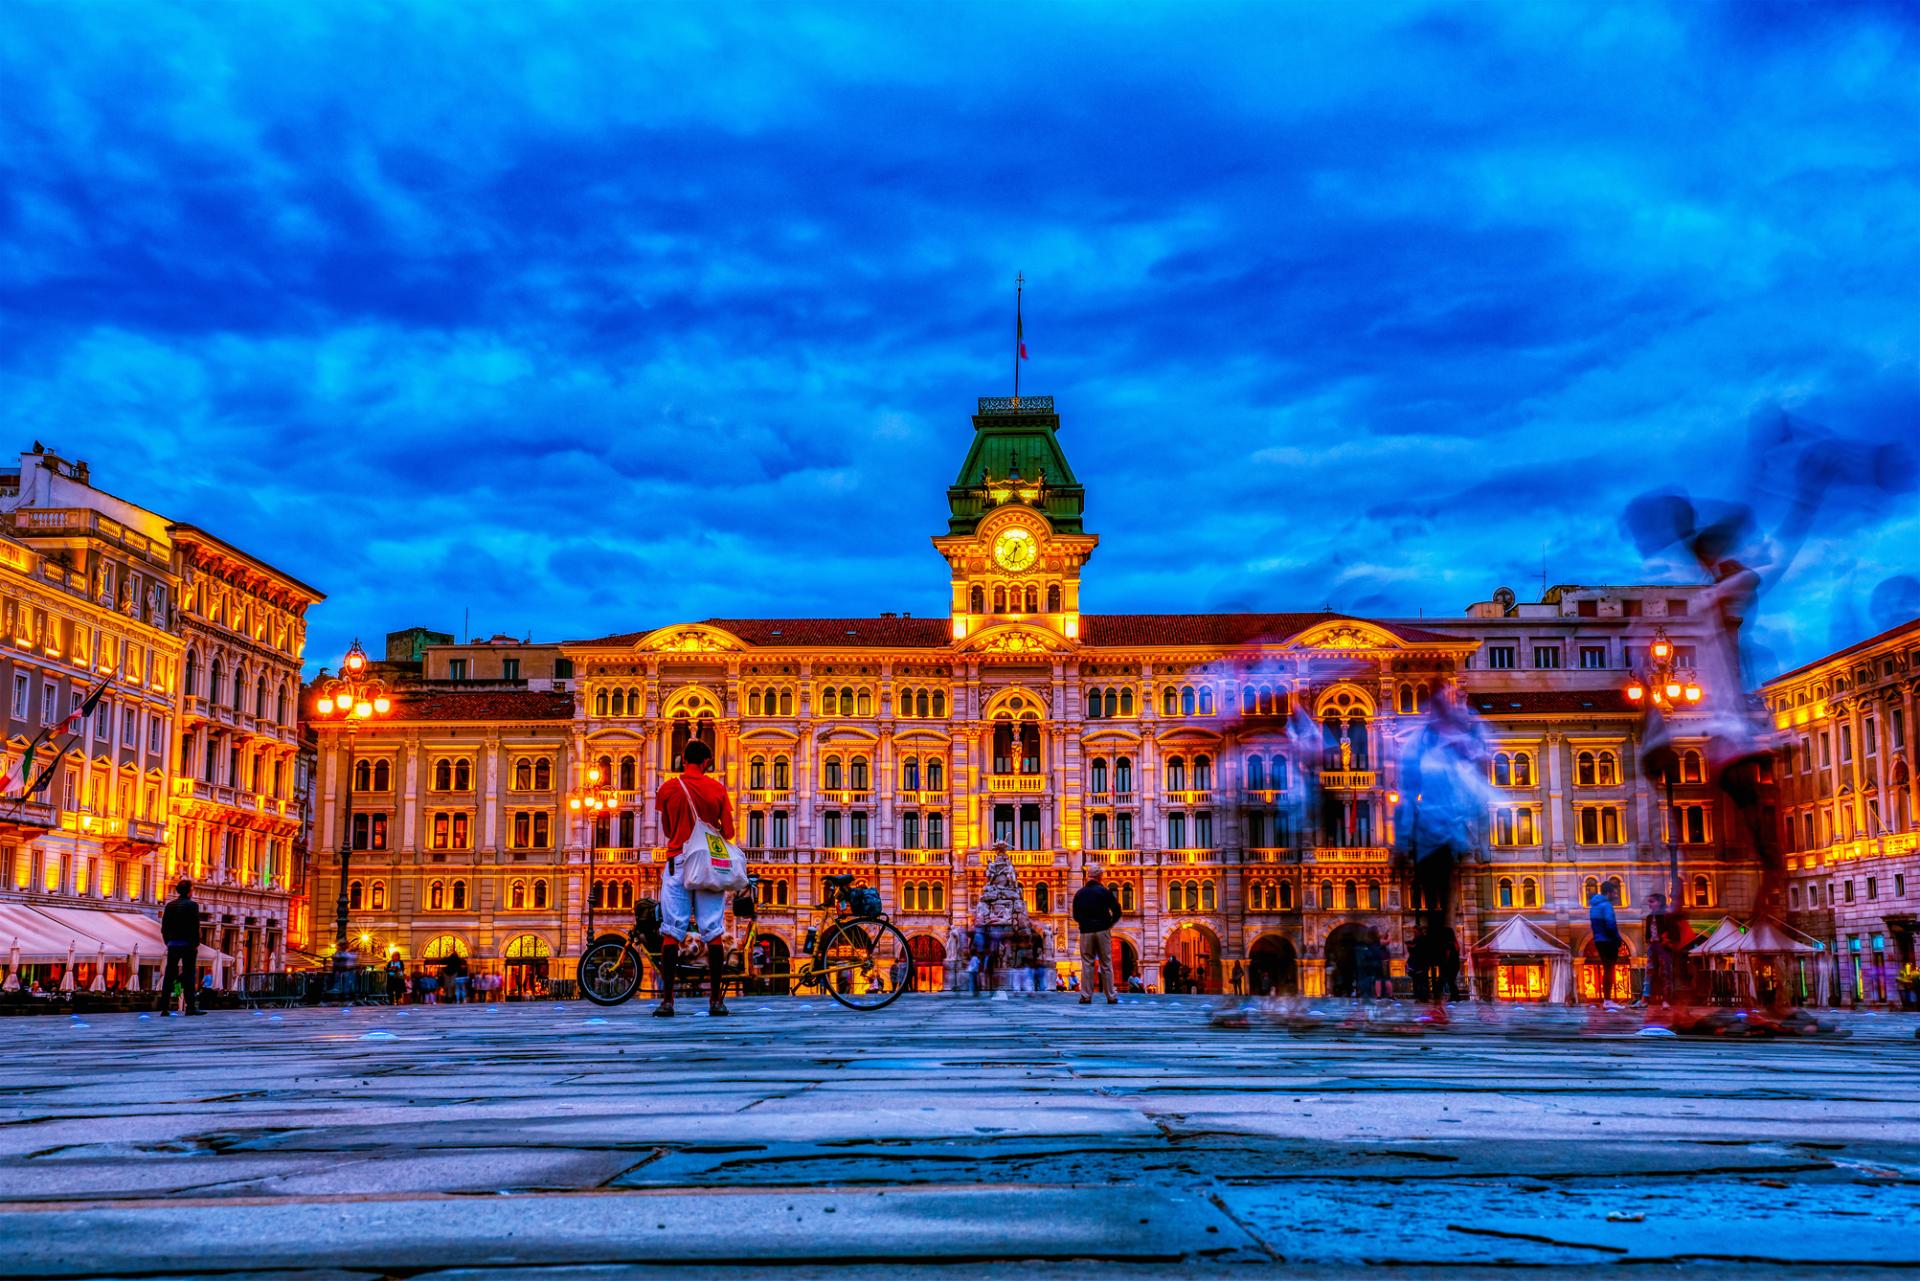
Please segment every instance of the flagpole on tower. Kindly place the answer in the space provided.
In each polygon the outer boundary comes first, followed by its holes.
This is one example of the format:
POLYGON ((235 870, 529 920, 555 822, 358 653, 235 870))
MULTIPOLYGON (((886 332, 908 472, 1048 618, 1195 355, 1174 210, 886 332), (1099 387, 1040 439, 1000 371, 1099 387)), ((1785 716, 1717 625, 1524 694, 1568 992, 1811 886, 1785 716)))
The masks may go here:
POLYGON ((1024 352, 1022 306, 1022 299, 1024 278, 1023 273, 1017 273, 1016 280, 1016 346, 1014 364, 1014 383, 1013 398, 1015 408, 1019 403, 1019 385, 1020 365, 1024 352))

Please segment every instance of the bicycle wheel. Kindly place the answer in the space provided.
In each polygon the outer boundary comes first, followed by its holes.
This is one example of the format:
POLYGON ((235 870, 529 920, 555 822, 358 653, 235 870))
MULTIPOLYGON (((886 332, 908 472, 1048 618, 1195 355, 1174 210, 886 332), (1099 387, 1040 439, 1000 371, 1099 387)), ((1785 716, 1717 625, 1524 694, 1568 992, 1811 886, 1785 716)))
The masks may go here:
POLYGON ((631 947, 621 940, 603 940, 591 946, 582 957, 578 969, 579 990, 589 1001, 602 1006, 618 1005, 631 998, 638 988, 641 977, 640 960, 631 947))
POLYGON ((854 1009, 873 1010, 883 1008, 913 986, 914 964, 906 937, 891 923, 873 920, 838 922, 829 929, 821 947, 818 978, 837 1002, 854 1009))

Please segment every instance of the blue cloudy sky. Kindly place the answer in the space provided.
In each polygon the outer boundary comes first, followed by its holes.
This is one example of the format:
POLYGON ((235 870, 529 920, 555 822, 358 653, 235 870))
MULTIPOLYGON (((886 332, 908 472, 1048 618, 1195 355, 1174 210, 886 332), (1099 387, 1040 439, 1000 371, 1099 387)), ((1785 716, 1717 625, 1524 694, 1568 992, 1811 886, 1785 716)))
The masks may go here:
POLYGON ((1667 487, 1755 503, 1773 529, 1806 450, 1752 453, 1753 426, 1834 436, 1818 522, 1760 612, 1762 668, 1802 661, 1914 610, 1920 526, 1905 446, 1915 434, 1920 215, 1916 18, 1899 4, 823 5, 24 2, 0 12, 0 405, 16 447, 38 438, 91 461, 106 487, 220 532, 332 593, 314 620, 311 658, 329 662, 349 638, 416 624, 561 638, 704 616, 943 610, 945 569, 927 544, 967 442, 973 397, 1007 392, 1013 273, 1028 277, 1026 391, 1055 393, 1101 547, 1087 574, 1089 611, 1334 608, 1392 616, 1457 611, 1502 583, 1620 582, 1689 572, 1633 546, 1618 518, 1634 494, 1667 487))

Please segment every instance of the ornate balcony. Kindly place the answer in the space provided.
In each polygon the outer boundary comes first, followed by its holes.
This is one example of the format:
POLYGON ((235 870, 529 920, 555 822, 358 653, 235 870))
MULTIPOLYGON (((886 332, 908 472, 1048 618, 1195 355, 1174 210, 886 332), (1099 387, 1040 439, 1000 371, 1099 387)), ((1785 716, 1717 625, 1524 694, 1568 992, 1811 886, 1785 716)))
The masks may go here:
POLYGON ((1206 807, 1214 804, 1214 793, 1210 790, 1185 789, 1164 791, 1162 795, 1162 804, 1174 806, 1191 806, 1206 807))
POLYGON ((1047 777, 1043 774, 993 774, 987 776, 988 792, 995 794, 1043 794, 1047 789, 1047 777))
POLYGON ((820 803, 828 805, 847 805, 871 803, 874 795, 870 788, 861 790, 847 789, 832 789, 824 790, 819 793, 820 803))
POLYGON ((896 802, 901 805, 918 806, 942 806, 948 804, 950 797, 945 789, 930 790, 925 788, 919 790, 904 790, 896 793, 896 802))
POLYGON ((1286 798, 1285 789, 1265 788, 1251 788, 1246 790, 1245 797, 1247 802, 1253 804, 1278 804, 1286 798))
POLYGON ((1163 851, 1162 863, 1169 866, 1218 864, 1223 861, 1221 849, 1215 848, 1185 847, 1187 848, 1168 848, 1163 851))
POLYGON ((1295 849, 1275 847, 1256 847, 1246 849, 1244 853, 1246 862, 1267 864, 1294 863, 1299 862, 1299 852, 1295 849))
POLYGON ((790 788, 773 789, 769 788, 753 788, 746 791, 743 802, 749 805, 778 805, 790 803, 792 798, 792 792, 790 788))
POLYGON ((1377 775, 1375 771, 1366 770, 1322 770, 1320 774, 1321 787, 1331 790, 1368 790, 1376 787, 1377 775))
POLYGON ((1315 847, 1312 851, 1312 861, 1318 864, 1385 864, 1390 861, 1391 853, 1389 847, 1377 846, 1363 847, 1315 847))

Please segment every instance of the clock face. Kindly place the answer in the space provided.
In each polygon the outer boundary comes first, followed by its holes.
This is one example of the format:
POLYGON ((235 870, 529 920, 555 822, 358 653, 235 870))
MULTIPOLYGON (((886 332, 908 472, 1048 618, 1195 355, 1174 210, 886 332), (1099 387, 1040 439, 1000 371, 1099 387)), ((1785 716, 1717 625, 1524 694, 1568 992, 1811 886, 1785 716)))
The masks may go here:
POLYGON ((1016 572, 1024 570, 1033 564, 1038 555, 1038 544, 1033 534, 1022 526, 1009 526, 998 535, 993 546, 993 557, 1004 570, 1016 572))

